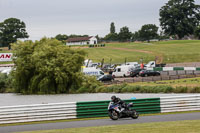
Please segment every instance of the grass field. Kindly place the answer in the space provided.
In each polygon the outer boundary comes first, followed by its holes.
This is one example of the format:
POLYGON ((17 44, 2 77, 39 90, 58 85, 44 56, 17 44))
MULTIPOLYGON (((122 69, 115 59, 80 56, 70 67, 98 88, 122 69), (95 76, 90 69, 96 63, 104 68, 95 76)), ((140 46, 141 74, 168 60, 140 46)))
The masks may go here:
POLYGON ((169 86, 176 87, 182 86, 180 87, 199 87, 200 85, 200 77, 196 77, 198 78, 181 79, 173 80, 160 81, 146 82, 142 82, 130 83, 130 85, 134 85, 145 86, 167 86, 165 85, 169 86))
POLYGON ((138 61, 138 63, 141 58, 143 58, 145 63, 156 58, 155 57, 159 58, 159 63, 170 63, 191 62, 200 62, 200 40, 179 40, 177 41, 165 41, 146 43, 114 43, 106 44, 106 48, 92 48, 84 49, 88 54, 88 58, 92 59, 95 62, 99 62, 104 58, 106 63, 110 63, 110 58, 112 59, 112 63, 123 63, 127 57, 127 61, 131 62, 132 61, 138 61))
MULTIPOLYGON (((78 46, 79 48, 82 49, 87 52, 87 58, 92 59, 94 63, 95 62, 101 62, 103 58, 105 63, 117 63, 124 63, 125 61, 125 57, 127 62, 139 62, 142 57, 143 61, 143 62, 147 63, 149 61, 157 59, 158 64, 159 63, 173 63, 194 62, 200 62, 200 40, 177 40, 175 41, 165 41, 146 43, 147 42, 123 43, 110 43, 106 44, 106 47, 94 48, 86 48, 87 46, 82 47, 78 46)), ((0 53, 2 53, 12 52, 5 49, 6 50, 0 51, 0 53)), ((72 47, 74 48, 77 47, 77 46, 72 47)))
POLYGON ((154 60, 155 58, 154 56, 150 54, 137 52, 127 51, 115 49, 110 49, 106 47, 104 48, 95 48, 83 49, 88 53, 87 58, 91 59, 95 62, 101 62, 102 58, 103 60, 103 57, 106 63, 110 63, 110 58, 111 60, 112 58, 111 63, 123 63, 125 62, 125 58, 127 58, 127 61, 139 61, 142 57, 144 60, 145 61, 154 60))
POLYGON ((22 132, 25 133, 117 133, 115 132, 120 133, 199 133, 200 129, 200 120, 187 120, 189 121, 184 121, 166 122, 159 122, 151 123, 137 124, 121 125, 105 126, 95 127, 77 128, 62 129, 56 130, 37 131, 27 132, 22 132))

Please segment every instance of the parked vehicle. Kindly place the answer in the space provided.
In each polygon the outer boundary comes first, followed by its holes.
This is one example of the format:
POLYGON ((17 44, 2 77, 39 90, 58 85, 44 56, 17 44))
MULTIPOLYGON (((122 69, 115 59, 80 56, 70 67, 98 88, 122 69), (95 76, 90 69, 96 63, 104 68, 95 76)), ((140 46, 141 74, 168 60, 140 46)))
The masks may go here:
POLYGON ((133 65, 124 65, 122 66, 117 66, 112 74, 113 77, 126 77, 130 76, 130 74, 131 70, 136 68, 138 68, 133 65))
POLYGON ((137 69, 133 69, 130 71, 130 75, 131 77, 135 77, 139 76, 139 72, 143 70, 144 69, 139 69, 141 68, 137 69))
POLYGON ((136 67, 141 65, 137 63, 139 62, 127 62, 121 65, 122 66, 127 65, 131 65, 136 67))
POLYGON ((161 67, 165 67, 167 65, 165 64, 156 64, 156 62, 155 61, 151 61, 144 65, 145 68, 161 67))
POLYGON ((135 110, 130 108, 133 107, 133 103, 129 103, 127 106, 127 109, 123 108, 120 107, 119 104, 115 104, 112 102, 110 102, 108 106, 108 113, 109 117, 113 120, 118 120, 120 118, 126 118, 130 117, 134 119, 137 119, 139 116, 138 112, 135 110))
POLYGON ((96 76, 97 78, 97 80, 100 76, 104 75, 104 73, 101 69, 97 69, 93 67, 89 67, 87 68, 83 68, 83 70, 82 70, 84 74, 92 76, 96 76))
POLYGON ((150 70, 143 70, 141 71, 140 71, 139 75, 143 77, 152 76, 159 76, 161 74, 159 72, 150 70))
POLYGON ((100 66, 102 64, 100 63, 93 63, 92 60, 88 59, 84 61, 84 66, 87 67, 95 67, 96 68, 100 66))
POLYGON ((106 75, 104 75, 100 76, 97 80, 102 81, 113 81, 114 79, 112 75, 110 74, 106 75))

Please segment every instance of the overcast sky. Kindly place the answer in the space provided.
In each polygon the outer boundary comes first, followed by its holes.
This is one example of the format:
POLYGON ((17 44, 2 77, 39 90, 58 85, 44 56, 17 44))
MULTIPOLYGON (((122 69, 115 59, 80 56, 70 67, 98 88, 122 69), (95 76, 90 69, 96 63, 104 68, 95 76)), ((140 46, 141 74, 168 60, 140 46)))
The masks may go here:
MULTIPOLYGON (((53 37, 58 34, 87 34, 91 36, 99 34, 98 35, 102 37, 109 33, 110 23, 113 22, 115 23, 116 31, 118 32, 120 28, 127 25, 132 32, 136 31, 140 29, 142 25, 147 24, 155 24, 159 27, 159 9, 169 0, 0 0, 0 22, 1 22, 8 18, 13 17, 17 18, 25 22, 27 31, 31 38, 28 39, 37 40, 45 36, 48 37, 53 37)), ((200 0, 196 0, 196 3, 200 4, 200 0)))

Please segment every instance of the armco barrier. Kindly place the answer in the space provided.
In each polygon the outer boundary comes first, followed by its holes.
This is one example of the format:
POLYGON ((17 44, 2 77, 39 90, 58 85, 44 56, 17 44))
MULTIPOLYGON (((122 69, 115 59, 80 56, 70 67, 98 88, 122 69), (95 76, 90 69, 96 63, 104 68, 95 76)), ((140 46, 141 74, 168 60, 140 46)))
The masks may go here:
MULTIPOLYGON (((96 117, 108 116, 107 110, 108 106, 108 105, 110 101, 94 101, 90 102, 77 102, 77 118, 81 118, 96 117)), ((141 99, 129 100, 125 100, 125 102, 130 103, 128 102, 133 102, 134 104, 134 109, 136 109, 140 114, 149 113, 159 113, 161 109, 160 108, 160 98, 149 98, 147 99, 141 99)))
MULTIPOLYGON (((56 120, 69 119, 80 118, 101 117, 108 116, 107 113, 107 108, 110 101, 92 101, 88 102, 76 102, 60 103, 42 104, 28 105, 12 106, 0 107, 0 124, 16 123, 23 122, 43 121, 50 120, 56 120)), ((183 96, 176 96, 156 98, 139 99, 129 100, 123 100, 128 103, 132 102, 134 103, 134 107, 133 108, 137 110, 140 114, 153 113, 173 112, 180 111, 187 111, 200 110, 200 95, 187 95, 183 96)))
POLYGON ((161 113, 165 112, 169 112, 186 111, 191 111, 200 110, 200 95, 187 95, 185 96, 177 96, 173 97, 175 96, 169 97, 161 97, 160 99, 161 105, 160 103, 161 109, 161 113))
POLYGON ((154 67, 152 68, 147 68, 147 70, 161 71, 200 71, 200 68, 198 67, 154 67))
POLYGON ((14 106, 0 107, 0 124, 15 123, 24 122, 43 121, 50 120, 54 120, 69 119, 76 118, 76 102, 71 102, 69 103, 59 103, 45 104, 27 105, 14 106))

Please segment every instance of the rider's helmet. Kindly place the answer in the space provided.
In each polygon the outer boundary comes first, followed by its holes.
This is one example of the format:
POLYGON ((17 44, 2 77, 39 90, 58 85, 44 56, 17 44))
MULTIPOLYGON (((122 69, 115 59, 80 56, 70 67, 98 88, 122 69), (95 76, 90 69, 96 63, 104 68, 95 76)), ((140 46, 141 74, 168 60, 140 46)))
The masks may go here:
POLYGON ((111 98, 112 102, 114 102, 116 98, 116 96, 112 96, 111 98))

